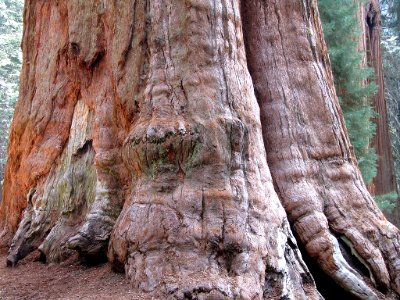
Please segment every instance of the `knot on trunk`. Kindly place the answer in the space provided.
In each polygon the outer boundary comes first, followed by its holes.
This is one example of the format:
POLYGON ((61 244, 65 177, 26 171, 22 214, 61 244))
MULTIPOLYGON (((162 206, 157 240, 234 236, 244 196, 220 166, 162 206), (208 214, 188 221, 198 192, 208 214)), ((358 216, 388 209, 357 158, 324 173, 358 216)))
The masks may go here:
POLYGON ((123 157, 125 164, 129 166, 136 176, 147 175, 149 179, 155 179, 159 173, 180 173, 184 174, 193 166, 200 163, 198 154, 202 144, 202 129, 201 125, 193 124, 188 124, 184 121, 173 123, 163 123, 159 122, 150 124, 146 126, 138 126, 130 134, 125 143, 123 153, 123 157))

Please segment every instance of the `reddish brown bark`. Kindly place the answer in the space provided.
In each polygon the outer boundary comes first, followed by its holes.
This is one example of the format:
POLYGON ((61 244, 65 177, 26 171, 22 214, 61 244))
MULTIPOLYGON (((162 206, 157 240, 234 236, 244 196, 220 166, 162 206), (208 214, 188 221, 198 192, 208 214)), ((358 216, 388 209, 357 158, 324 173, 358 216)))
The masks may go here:
POLYGON ((21 79, 21 92, 12 126, 4 195, 0 210, 4 242, 11 242, 7 264, 13 265, 33 249, 38 248, 47 262, 62 261, 76 249, 84 259, 108 259, 116 270, 125 271, 134 286, 161 298, 236 299, 319 299, 320 295, 296 245, 282 203, 302 244, 323 270, 345 289, 363 299, 377 299, 381 295, 370 282, 348 266, 339 249, 335 234, 353 247, 361 261, 370 269, 379 287, 399 292, 399 233, 379 212, 363 184, 352 154, 335 94, 328 60, 314 1, 210 1, 206 0, 152 1, 52 1, 39 0, 25 2, 24 63, 21 79), (271 175, 267 163, 264 142, 267 149, 271 175), (254 87, 261 107, 261 113, 255 96, 254 87))
POLYGON ((377 92, 373 100, 374 109, 379 115, 376 119, 376 133, 371 145, 376 149, 378 157, 377 166, 377 176, 373 179, 373 183, 371 187, 371 192, 377 195, 385 194, 393 191, 397 192, 396 182, 394 172, 394 165, 391 147, 390 137, 388 127, 388 120, 385 97, 381 48, 381 20, 379 2, 376 0, 371 0, 364 6, 365 12, 365 18, 362 23, 365 30, 367 61, 370 66, 374 68, 374 75, 376 84, 378 88, 377 92))
POLYGON ((336 238, 341 239, 352 246, 369 268, 378 285, 385 289, 390 285, 400 293, 400 281, 399 256, 390 254, 399 250, 399 232, 394 226, 387 222, 369 194, 362 180, 348 137, 334 88, 330 65, 318 15, 315 1, 258 1, 245 2, 244 7, 247 17, 244 22, 249 68, 255 85, 256 95, 260 105, 264 139, 268 161, 276 189, 294 229, 309 255, 315 259, 326 273, 330 274, 335 281, 359 297, 375 297, 366 287, 362 287, 354 273, 340 258, 336 238), (278 28, 274 32, 267 28, 278 28))
POLYGON ((4 236, 14 232, 7 263, 11 266, 33 249, 38 248, 47 262, 63 260, 75 248, 87 259, 99 259, 99 255, 105 254, 111 235, 108 256, 115 269, 124 270, 134 286, 149 292, 157 292, 160 297, 262 298, 265 292, 270 297, 319 298, 311 276, 301 258, 282 207, 273 188, 262 142, 259 112, 246 62, 238 1, 117 1, 105 3, 94 1, 30 1, 26 4, 23 49, 25 57, 22 73, 21 92, 12 127, 5 189, 0 218, 5 223, 4 236))
MULTIPOLYGON (((359 45, 360 51, 365 53, 363 61, 363 65, 372 67, 374 70, 374 80, 377 86, 377 91, 373 98, 372 104, 379 117, 375 118, 376 132, 370 146, 375 148, 378 157, 377 164, 377 175, 368 186, 368 190, 375 195, 383 195, 392 192, 398 192, 396 182, 393 157, 389 131, 388 114, 386 104, 382 61, 381 52, 381 33, 382 29, 379 2, 376 0, 371 0, 365 3, 360 1, 359 20, 362 32, 359 45)), ((393 212, 387 216, 396 226, 400 226, 400 203, 398 198, 397 204, 393 212)))

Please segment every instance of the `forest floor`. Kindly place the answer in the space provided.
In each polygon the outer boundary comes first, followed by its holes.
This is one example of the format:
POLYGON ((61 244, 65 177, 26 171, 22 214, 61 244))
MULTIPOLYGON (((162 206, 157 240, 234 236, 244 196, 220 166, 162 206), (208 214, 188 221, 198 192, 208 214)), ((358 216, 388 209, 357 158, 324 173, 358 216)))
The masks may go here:
MULTIPOLYGON (((146 294, 142 293, 132 287, 132 286, 123 274, 112 272, 110 265, 106 264, 91 267, 85 266, 79 263, 77 257, 72 257, 71 259, 60 264, 45 264, 39 261, 39 253, 36 251, 29 255, 24 259, 18 262, 17 266, 13 268, 6 267, 6 260, 7 252, 0 249, 0 300, 15 300, 13 299, 36 300, 77 299, 100 300, 105 299, 126 300, 139 300, 162 299, 150 297, 146 294)), ((341 292, 341 289, 331 282, 327 276, 318 271, 316 274, 321 284, 320 291, 324 291, 324 297, 328 300, 347 299, 345 300, 354 299, 346 293, 341 292), (331 297, 330 294, 335 289, 335 296, 331 297)), ((397 299, 393 294, 388 295, 378 294, 379 299, 397 299)), ((309 266, 315 266, 308 260, 309 266)))
POLYGON ((95 299, 128 299, 137 300, 148 299, 148 297, 133 289, 124 275, 113 272, 108 264, 92 267, 85 267, 75 261, 65 262, 60 265, 47 265, 38 261, 38 253, 33 253, 17 264, 16 268, 10 268, 6 267, 6 255, 5 251, 0 251, 0 300, 17 299, 95 299))

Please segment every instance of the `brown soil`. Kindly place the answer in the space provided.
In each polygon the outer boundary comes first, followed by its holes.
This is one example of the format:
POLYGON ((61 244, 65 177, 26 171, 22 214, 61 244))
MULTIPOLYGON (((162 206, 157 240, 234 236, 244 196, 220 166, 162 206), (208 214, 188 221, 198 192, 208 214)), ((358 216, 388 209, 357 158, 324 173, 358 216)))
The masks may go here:
POLYGON ((98 299, 149 299, 149 297, 133 289, 124 275, 113 272, 108 264, 92 267, 82 266, 74 260, 58 265, 47 265, 38 261, 38 254, 34 253, 18 263, 17 267, 13 268, 6 267, 6 252, 0 251, 0 299, 98 299))

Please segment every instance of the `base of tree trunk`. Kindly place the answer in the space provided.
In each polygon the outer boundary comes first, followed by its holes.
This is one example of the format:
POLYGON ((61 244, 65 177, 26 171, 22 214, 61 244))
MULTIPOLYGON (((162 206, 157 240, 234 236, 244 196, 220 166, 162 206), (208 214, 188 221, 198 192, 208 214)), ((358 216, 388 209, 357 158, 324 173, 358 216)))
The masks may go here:
POLYGON ((289 221, 308 254, 339 286, 362 299, 377 299, 379 294, 374 285, 349 266, 340 249, 338 239, 342 239, 370 271, 378 287, 399 292, 399 232, 385 220, 366 191, 353 157, 335 96, 322 36, 314 1, 198 1, 120 1, 102 4, 95 0, 59 2, 39 1, 26 2, 23 50, 25 59, 21 79, 21 94, 13 122, 3 201, 0 208, 0 218, 5 224, 4 234, 14 233, 7 261, 12 266, 34 249, 39 249, 45 262, 60 262, 77 250, 84 262, 91 264, 108 259, 116 271, 124 271, 134 286, 161 298, 238 299, 322 299, 301 255, 289 225, 289 221), (343 216, 343 208, 350 216, 343 216))

